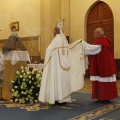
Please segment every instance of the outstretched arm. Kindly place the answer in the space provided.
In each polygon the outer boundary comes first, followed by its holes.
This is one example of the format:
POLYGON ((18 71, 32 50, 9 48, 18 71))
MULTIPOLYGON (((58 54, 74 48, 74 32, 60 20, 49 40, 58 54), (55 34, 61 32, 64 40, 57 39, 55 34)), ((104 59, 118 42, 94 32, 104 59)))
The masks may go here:
POLYGON ((100 51, 101 53, 101 47, 103 46, 99 45, 91 45, 84 41, 82 41, 82 46, 80 50, 80 53, 84 55, 95 55, 99 53, 100 51))

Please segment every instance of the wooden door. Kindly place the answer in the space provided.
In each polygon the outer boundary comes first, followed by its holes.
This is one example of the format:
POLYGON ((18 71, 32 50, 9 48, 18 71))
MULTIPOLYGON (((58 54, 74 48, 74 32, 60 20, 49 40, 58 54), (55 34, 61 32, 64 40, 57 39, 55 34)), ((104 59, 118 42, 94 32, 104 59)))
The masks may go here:
POLYGON ((93 34, 95 29, 99 27, 103 28, 104 32, 105 32, 105 36, 106 36, 112 40, 113 41, 112 43, 112 47, 114 51, 114 21, 112 12, 109 6, 106 4, 102 2, 101 2, 99 3, 94 7, 93 8, 90 12, 88 16, 87 23, 87 39, 88 43, 93 43, 95 39, 94 38, 93 34))
MULTIPOLYGON (((100 2, 92 8, 88 16, 87 23, 87 42, 91 44, 93 43, 95 39, 93 35, 95 29, 100 27, 101 29, 102 27, 105 33, 105 37, 106 36, 112 40, 112 48, 114 52, 114 23, 113 14, 109 6, 103 2, 100 2)), ((89 74, 88 74, 89 72, 87 72, 87 76, 89 76, 89 74)), ((90 59, 89 57, 89 61, 90 63, 90 59)))

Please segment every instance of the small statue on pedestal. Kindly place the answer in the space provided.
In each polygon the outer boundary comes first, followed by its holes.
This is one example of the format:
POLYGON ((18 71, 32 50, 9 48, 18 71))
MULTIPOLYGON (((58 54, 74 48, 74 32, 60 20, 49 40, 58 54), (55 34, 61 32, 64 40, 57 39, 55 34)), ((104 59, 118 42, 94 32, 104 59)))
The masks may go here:
POLYGON ((15 25, 11 25, 10 28, 12 32, 12 33, 9 37, 7 41, 5 43, 2 48, 2 52, 4 53, 8 51, 17 50, 26 51, 26 48, 25 47, 19 38, 19 36, 17 34, 16 30, 16 26, 15 25))

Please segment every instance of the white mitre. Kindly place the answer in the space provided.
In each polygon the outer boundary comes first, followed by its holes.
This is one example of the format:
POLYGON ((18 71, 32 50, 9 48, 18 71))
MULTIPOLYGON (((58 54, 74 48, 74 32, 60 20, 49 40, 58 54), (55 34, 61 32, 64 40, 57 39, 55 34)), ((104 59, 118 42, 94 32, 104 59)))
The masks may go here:
POLYGON ((55 25, 55 28, 62 30, 64 25, 64 19, 57 21, 55 25))
POLYGON ((60 30, 60 33, 63 39, 66 39, 66 37, 63 33, 64 20, 64 19, 60 20, 56 20, 56 22, 54 28, 56 28, 60 30))

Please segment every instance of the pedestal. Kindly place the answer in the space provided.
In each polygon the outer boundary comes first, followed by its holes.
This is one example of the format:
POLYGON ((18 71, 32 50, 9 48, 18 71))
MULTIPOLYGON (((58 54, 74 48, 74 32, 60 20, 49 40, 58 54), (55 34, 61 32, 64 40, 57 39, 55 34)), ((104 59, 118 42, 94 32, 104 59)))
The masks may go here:
POLYGON ((6 100, 10 100, 12 97, 11 92, 10 91, 12 87, 11 84, 11 80, 13 80, 15 76, 17 70, 18 71, 19 71, 21 67, 22 66, 26 67, 27 66, 27 62, 25 61, 19 61, 14 65, 12 65, 10 60, 5 60, 4 63, 4 79, 2 87, 2 98, 6 100))

